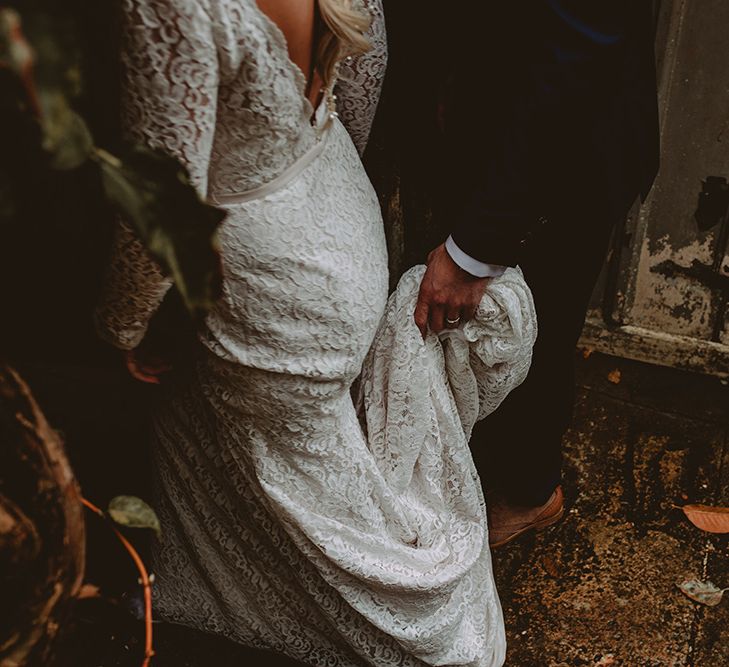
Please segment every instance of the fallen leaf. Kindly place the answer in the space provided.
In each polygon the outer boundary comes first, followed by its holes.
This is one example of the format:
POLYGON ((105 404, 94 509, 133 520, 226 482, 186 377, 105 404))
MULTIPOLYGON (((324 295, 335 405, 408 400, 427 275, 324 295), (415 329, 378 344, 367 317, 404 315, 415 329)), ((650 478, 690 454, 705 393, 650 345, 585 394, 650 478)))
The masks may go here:
POLYGON ((691 523, 700 529, 712 533, 729 533, 729 507, 717 507, 695 504, 680 507, 676 506, 683 511, 691 523))
POLYGON ((583 348, 582 353, 584 359, 586 360, 590 358, 594 352, 594 349, 590 348, 583 348))
POLYGON ((97 598, 101 597, 101 593, 99 587, 95 585, 91 584, 84 584, 77 595, 77 599, 81 600, 84 599, 97 598))
POLYGON ((614 654, 610 653, 603 656, 601 658, 596 664, 595 662, 595 667, 608 667, 617 664, 614 654))
POLYGON ((721 602, 723 594, 727 589, 718 589, 711 581, 688 580, 676 585, 685 595, 694 601, 707 606, 716 606, 721 602))
POLYGON ((152 529, 159 535, 161 529, 159 520, 154 511, 148 504, 138 497, 130 496, 117 496, 110 501, 108 512, 112 519, 117 523, 125 527, 138 528, 148 528, 152 529))
POLYGON ((546 573, 550 576, 557 579, 560 575, 560 570, 558 564, 555 559, 549 556, 544 556, 542 560, 542 566, 546 573))
POLYGON ((608 381, 614 384, 619 384, 621 381, 621 372, 618 368, 609 373, 607 377, 608 381))

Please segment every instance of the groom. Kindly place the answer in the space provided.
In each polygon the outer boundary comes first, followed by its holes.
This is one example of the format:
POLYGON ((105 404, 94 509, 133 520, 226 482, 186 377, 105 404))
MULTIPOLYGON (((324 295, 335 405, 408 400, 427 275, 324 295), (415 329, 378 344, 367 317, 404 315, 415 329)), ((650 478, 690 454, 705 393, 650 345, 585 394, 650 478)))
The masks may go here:
POLYGON ((553 523, 562 515, 561 470, 561 439, 570 421, 574 399, 574 353, 592 291, 604 259, 612 231, 638 196, 646 197, 658 167, 658 138, 652 1, 645 0, 532 0, 528 2, 465 2, 450 28, 447 71, 439 102, 443 147, 441 154, 443 197, 437 212, 450 236, 431 253, 414 317, 420 329, 441 330, 471 317, 489 278, 500 275, 506 266, 520 266, 534 295, 538 316, 539 334, 528 379, 473 433, 473 457, 487 488, 497 492, 489 506, 491 546, 505 544, 523 532, 553 523))

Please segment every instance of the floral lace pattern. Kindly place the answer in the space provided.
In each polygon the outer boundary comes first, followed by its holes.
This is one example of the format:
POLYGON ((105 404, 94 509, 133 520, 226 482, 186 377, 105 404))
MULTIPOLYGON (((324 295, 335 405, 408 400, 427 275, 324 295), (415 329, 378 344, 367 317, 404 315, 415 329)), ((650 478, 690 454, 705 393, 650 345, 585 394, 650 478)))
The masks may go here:
POLYGON ((369 37, 372 47, 370 51, 357 57, 345 59, 341 65, 339 80, 336 91, 339 100, 338 109, 343 123, 347 129, 361 156, 366 147, 379 98, 387 63, 387 38, 384 15, 382 5, 380 1, 368 3, 372 19, 369 37))
MULTIPOLYGON (((366 65, 350 64, 353 74, 338 96, 357 146, 340 120, 318 117, 313 127, 299 74, 289 61, 281 34, 251 0, 124 0, 130 23, 127 55, 130 131, 149 144, 162 146, 186 162, 198 188, 223 203, 228 215, 219 233, 224 265, 223 295, 205 321, 192 377, 174 383, 155 416, 156 506, 165 530, 154 555, 156 609, 162 618, 225 635, 241 643, 276 650, 308 664, 322 667, 456 665, 498 667, 505 654, 503 622, 491 571, 483 496, 466 439, 476 418, 491 412, 526 373, 535 336, 534 306, 520 272, 512 270, 490 284, 475 320, 460 330, 422 340, 412 318, 423 266, 406 274, 389 302, 386 247, 378 200, 359 159, 379 91, 383 52, 366 65), (350 389, 361 372, 356 405, 350 389)), ((138 344, 168 285, 127 228, 121 227, 97 323, 103 337, 124 349, 138 344)), ((371 1, 375 17, 382 17, 379 2, 371 1)))
MULTIPOLYGON (((254 0, 123 0, 124 38, 122 54, 124 81, 123 118, 128 138, 168 152, 183 162, 200 194, 211 198, 248 191, 272 181, 314 146, 319 137, 310 120, 315 113, 304 94, 306 83, 303 73, 289 59, 285 38, 279 28, 259 9, 254 0)), ((108 289, 97 315, 101 335, 112 344, 127 349, 137 346, 145 333, 149 316, 157 309, 171 284, 125 225, 120 225, 110 261, 108 289), (130 300, 137 301, 133 309, 124 304, 130 300), (134 273, 127 270, 129 265, 139 267, 134 273)), ((341 117, 361 154, 364 150, 379 98, 387 60, 385 28, 381 0, 367 0, 373 19, 369 36, 374 49, 341 65, 345 77, 336 90, 341 117)))

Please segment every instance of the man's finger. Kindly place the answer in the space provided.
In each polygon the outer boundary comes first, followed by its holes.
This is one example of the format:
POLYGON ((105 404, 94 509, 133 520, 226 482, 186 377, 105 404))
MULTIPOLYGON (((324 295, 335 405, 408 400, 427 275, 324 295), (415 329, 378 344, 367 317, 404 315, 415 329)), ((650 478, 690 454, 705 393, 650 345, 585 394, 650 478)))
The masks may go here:
POLYGON ((431 330, 437 333, 441 331, 445 328, 445 308, 442 306, 431 304, 429 311, 429 317, 428 317, 431 330))
POLYGON ((423 339, 425 339, 427 334, 427 326, 429 310, 428 303, 423 299, 422 294, 420 294, 415 309, 414 317, 416 324, 422 335, 423 339))
POLYGON ((461 314, 463 322, 468 321, 474 318, 483 297, 486 288, 491 279, 487 279, 480 281, 476 287, 472 298, 468 304, 464 304, 461 314))
POLYGON ((456 309, 451 307, 447 309, 446 314, 446 319, 445 324, 447 328, 457 328, 460 324, 462 320, 461 309, 456 309))

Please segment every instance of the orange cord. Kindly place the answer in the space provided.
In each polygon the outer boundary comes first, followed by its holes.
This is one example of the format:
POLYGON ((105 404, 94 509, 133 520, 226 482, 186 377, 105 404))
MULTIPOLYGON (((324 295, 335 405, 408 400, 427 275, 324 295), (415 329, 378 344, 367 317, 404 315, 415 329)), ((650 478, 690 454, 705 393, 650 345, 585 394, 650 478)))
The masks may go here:
MULTIPOLYGON (((132 545, 113 524, 112 528, 120 541, 132 558, 139 572, 144 591, 145 613, 145 657, 142 667, 148 667, 154 654, 152 639, 153 635, 152 624, 152 606, 151 583, 145 566, 137 551, 132 545)), ((81 500, 82 504, 102 518, 107 518, 105 513, 88 500, 82 497, 81 500)))

